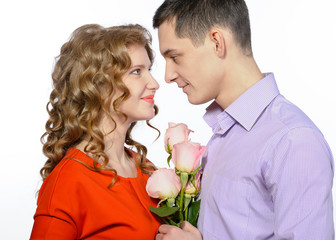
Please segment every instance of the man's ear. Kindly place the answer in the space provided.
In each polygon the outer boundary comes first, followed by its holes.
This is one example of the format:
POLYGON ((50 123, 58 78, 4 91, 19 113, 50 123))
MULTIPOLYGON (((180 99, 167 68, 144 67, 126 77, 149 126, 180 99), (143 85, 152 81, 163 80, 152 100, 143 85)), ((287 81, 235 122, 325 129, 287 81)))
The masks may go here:
POLYGON ((209 35, 208 35, 211 42, 213 43, 214 49, 219 58, 225 57, 226 51, 226 44, 225 39, 223 34, 219 29, 215 28, 214 28, 210 30, 209 35))

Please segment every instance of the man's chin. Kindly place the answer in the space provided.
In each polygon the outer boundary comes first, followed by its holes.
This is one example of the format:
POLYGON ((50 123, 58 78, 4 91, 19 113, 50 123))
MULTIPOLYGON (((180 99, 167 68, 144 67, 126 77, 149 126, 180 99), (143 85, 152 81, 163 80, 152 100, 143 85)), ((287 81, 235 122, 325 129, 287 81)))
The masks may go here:
POLYGON ((189 103, 193 105, 199 105, 204 104, 210 101, 211 100, 207 100, 199 98, 195 97, 197 98, 190 97, 192 96, 187 95, 189 103))

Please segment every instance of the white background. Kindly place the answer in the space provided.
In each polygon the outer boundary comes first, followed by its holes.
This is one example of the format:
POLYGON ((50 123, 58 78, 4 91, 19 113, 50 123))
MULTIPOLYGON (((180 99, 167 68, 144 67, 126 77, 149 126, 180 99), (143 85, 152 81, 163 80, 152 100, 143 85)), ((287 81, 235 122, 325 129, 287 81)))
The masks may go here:
MULTIPOLYGON (((80 0, 36 1, 12 0, 0 2, 0 103, 0 151, 1 155, 0 180, 0 239, 29 239, 36 205, 36 192, 41 184, 39 170, 46 160, 42 153, 39 139, 43 132, 47 116, 45 108, 51 89, 51 78, 52 66, 61 46, 68 38, 74 29, 86 23, 97 23, 107 27, 113 25, 132 23, 139 23, 148 28, 153 34, 153 47, 156 53, 156 62, 153 68, 153 74, 161 86, 157 94, 156 101, 161 113, 151 122, 161 130, 162 134, 157 142, 152 143, 156 133, 141 123, 134 136, 148 147, 150 160, 160 167, 166 167, 166 154, 163 149, 162 138, 169 121, 187 123, 195 132, 191 134, 191 139, 204 145, 212 134, 201 118, 207 105, 193 106, 189 104, 186 97, 174 84, 169 85, 164 82, 164 62, 159 53, 156 30, 151 27, 152 16, 163 0, 80 0)), ((335 92, 336 20, 335 15, 336 9, 334 0, 281 0, 247 0, 251 21, 254 56, 263 72, 274 72, 281 92, 285 96, 304 110, 323 132, 333 151, 336 156, 336 105, 335 92)))

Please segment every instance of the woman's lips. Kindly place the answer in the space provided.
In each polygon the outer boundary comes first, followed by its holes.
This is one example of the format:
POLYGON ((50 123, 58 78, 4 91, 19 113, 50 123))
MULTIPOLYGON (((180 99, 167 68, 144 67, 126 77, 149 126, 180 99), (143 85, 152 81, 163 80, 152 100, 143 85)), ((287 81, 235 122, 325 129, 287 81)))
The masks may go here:
POLYGON ((148 95, 148 96, 141 98, 143 100, 149 103, 153 104, 154 102, 154 95, 148 95))

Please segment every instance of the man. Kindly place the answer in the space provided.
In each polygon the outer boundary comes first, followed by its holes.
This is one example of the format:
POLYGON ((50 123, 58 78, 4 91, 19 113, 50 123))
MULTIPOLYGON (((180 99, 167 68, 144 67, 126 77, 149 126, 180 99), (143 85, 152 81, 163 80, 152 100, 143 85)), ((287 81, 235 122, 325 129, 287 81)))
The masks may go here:
POLYGON ((252 56, 250 26, 247 6, 243 0, 166 0, 157 10, 153 19, 153 26, 158 29, 160 51, 166 61, 165 79, 167 83, 175 82, 188 97, 189 103, 200 104, 214 100, 208 108, 204 118, 213 131, 213 135, 208 144, 202 181, 200 216, 198 220, 198 230, 185 221, 180 228, 162 224, 156 239, 224 239, 235 240, 272 239, 325 240, 334 238, 332 199, 332 187, 334 166, 332 154, 321 132, 303 112, 280 94, 272 73, 262 74, 252 56))

